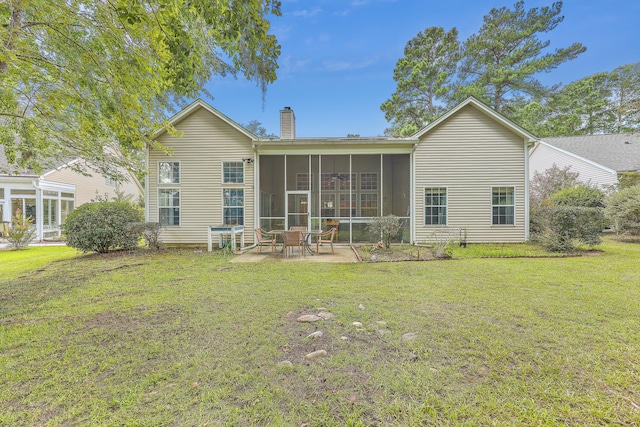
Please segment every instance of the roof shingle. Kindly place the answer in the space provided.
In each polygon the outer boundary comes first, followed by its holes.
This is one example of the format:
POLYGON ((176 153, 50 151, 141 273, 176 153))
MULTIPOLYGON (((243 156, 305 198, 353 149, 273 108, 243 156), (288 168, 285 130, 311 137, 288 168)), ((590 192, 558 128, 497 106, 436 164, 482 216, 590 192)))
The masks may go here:
POLYGON ((602 135, 589 135, 549 138, 541 138, 545 143, 587 159, 619 172, 632 171, 640 171, 640 136, 633 134, 604 134, 602 135))

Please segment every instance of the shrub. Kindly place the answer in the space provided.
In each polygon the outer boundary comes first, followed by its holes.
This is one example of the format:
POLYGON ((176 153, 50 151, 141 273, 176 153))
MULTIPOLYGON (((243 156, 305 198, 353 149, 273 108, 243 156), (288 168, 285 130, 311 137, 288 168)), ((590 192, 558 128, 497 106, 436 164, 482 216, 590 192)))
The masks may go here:
POLYGON ((548 198, 553 194, 563 189, 575 187, 578 185, 578 179, 579 173, 570 171, 570 165, 564 168, 560 168, 554 164, 551 168, 547 169, 542 173, 536 171, 530 182, 530 197, 532 206, 540 206, 548 198))
POLYGON ((609 196, 605 212, 614 230, 619 234, 623 234, 640 235, 640 185, 625 188, 609 196))
POLYGON ((388 216, 377 217, 367 225, 367 230, 371 233, 382 238, 382 240, 386 249, 390 248, 392 238, 400 232, 401 228, 401 224, 399 218, 394 215, 386 215, 388 216))
POLYGON ((618 176, 619 181, 619 185, 620 189, 623 189, 635 186, 640 185, 640 172, 624 172, 618 176))
POLYGON ((105 253, 115 249, 131 249, 136 247, 141 238, 142 231, 130 225, 140 221, 140 211, 129 203, 123 202, 103 202, 89 203, 82 205, 70 213, 63 227, 63 231, 66 236, 67 245, 78 249, 84 252, 93 252, 105 253))
POLYGON ((576 240, 590 246, 594 246, 600 243, 602 232, 605 226, 604 210, 600 208, 576 206, 556 205, 554 206, 544 206, 539 208, 541 221, 544 231, 536 237, 547 250, 558 252, 569 252, 575 249, 576 240))
POLYGON ((585 185, 580 185, 575 187, 562 189, 552 194, 547 200, 551 205, 591 207, 596 208, 601 208, 605 206, 604 200, 606 195, 598 188, 585 185))
POLYGON ((138 235, 142 235, 149 249, 156 250, 160 249, 161 243, 160 235, 165 226, 157 222, 141 222, 137 223, 130 223, 130 229, 133 233, 137 233, 138 235))
POLYGON ((32 223, 32 217, 25 217, 21 210, 22 209, 17 209, 12 221, 11 229, 9 229, 6 237, 9 242, 10 246, 17 250, 28 246, 29 244, 35 237, 36 230, 32 223))

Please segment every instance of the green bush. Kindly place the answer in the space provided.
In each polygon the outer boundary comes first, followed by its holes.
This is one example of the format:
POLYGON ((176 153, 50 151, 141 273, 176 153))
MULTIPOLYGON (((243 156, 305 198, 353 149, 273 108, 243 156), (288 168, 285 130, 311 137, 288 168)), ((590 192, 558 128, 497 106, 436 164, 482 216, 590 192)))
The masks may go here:
POLYGON ((80 206, 69 214, 63 228, 63 232, 66 236, 67 245, 78 249, 84 252, 92 252, 105 253, 115 249, 131 249, 137 246, 141 238, 142 233, 140 229, 131 225, 141 220, 140 212, 132 204, 125 202, 102 202, 88 203, 80 206))
POLYGON ((556 205, 554 206, 544 206, 539 209, 542 226, 544 231, 537 236, 537 240, 549 251, 562 252, 569 252, 575 250, 575 242, 581 242, 590 246, 594 246, 600 243, 602 232, 606 225, 603 208, 556 205))
POLYGON ((619 234, 640 235, 640 185, 625 188, 609 196, 605 212, 607 218, 610 222, 614 230, 619 234))
POLYGON ((547 202, 553 205, 590 207, 595 208, 601 208, 605 206, 604 199, 605 199, 605 195, 600 189, 584 185, 581 185, 571 188, 562 189, 554 193, 548 198, 547 202))
POLYGON ((399 218, 394 215, 386 215, 388 216, 378 217, 372 220, 367 226, 367 231, 377 236, 381 237, 382 240, 386 249, 390 249, 391 240, 401 231, 401 224, 399 218))
POLYGON ((162 241, 161 243, 160 235, 164 229, 166 227, 158 222, 141 222, 137 223, 132 223, 129 225, 131 232, 137 233, 143 237, 149 249, 154 250, 159 250, 161 247, 162 241))
POLYGON ((640 185, 640 172, 624 172, 618 176, 619 184, 620 189, 623 189, 631 187, 640 185))

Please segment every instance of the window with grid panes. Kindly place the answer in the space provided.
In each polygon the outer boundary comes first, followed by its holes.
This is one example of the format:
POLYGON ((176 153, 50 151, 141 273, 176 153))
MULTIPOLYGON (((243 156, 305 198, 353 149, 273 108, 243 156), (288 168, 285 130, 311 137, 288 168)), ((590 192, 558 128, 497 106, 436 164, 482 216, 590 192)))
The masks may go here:
POLYGON ((378 190, 378 173, 360 173, 360 190, 378 190))
POLYGON ((434 187, 432 188, 425 188, 425 225, 446 225, 447 205, 447 190, 443 187, 434 187))
POLYGON ((158 183, 163 184, 176 184, 180 183, 180 162, 158 162, 158 183))
POLYGON ((164 225, 171 226, 176 226, 180 225, 180 189, 159 189, 158 205, 159 211, 159 222, 164 225))
POLYGON ((227 184, 228 183, 240 184, 244 183, 244 163, 241 161, 237 162, 223 162, 223 183, 227 184))
POLYGON ((225 189, 223 192, 223 224, 228 225, 244 225, 244 189, 225 189))
POLYGON ((378 216, 378 195, 374 193, 364 193, 360 195, 360 217, 373 217, 378 216))
POLYGON ((339 189, 344 191, 349 189, 353 190, 357 190, 356 183, 357 185, 356 178, 356 174, 341 173, 340 175, 344 179, 340 179, 339 188, 339 189))
POLYGON ((340 203, 339 216, 343 218, 347 218, 351 216, 356 217, 356 194, 351 194, 351 201, 349 194, 340 194, 339 197, 340 203))
POLYGON ((514 187, 492 187, 492 225, 514 225, 515 221, 515 191, 514 187))
POLYGON ((299 191, 306 190, 311 190, 310 183, 310 175, 307 173, 297 173, 296 176, 296 190, 301 190, 299 191))
POLYGON ((321 190, 326 191, 335 190, 336 186, 335 185, 335 180, 332 175, 331 173, 322 173, 321 176, 321 190))

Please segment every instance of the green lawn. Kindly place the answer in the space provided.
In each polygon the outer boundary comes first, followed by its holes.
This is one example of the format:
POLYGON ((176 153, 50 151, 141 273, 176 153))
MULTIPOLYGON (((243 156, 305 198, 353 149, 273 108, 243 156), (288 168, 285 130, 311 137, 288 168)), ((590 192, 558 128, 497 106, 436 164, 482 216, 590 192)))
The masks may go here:
MULTIPOLYGON (((28 266, 12 252, 0 251, 0 425, 250 426, 257 425, 311 426, 534 425, 639 425, 640 416, 640 244, 606 241, 597 255, 571 258, 468 258, 443 261, 366 264, 273 263, 235 264, 218 253, 188 251, 80 256, 67 248, 31 248, 18 253, 23 261, 31 254, 37 260, 28 266), (298 315, 315 313, 324 306, 334 317, 312 324, 295 322, 298 315), (327 350, 327 357, 307 362, 303 355, 318 349, 327 350), (319 339, 305 338, 317 329, 324 333, 319 339), (417 333, 414 340, 402 340, 405 333, 417 333), (277 366, 283 359, 293 362, 291 367, 277 366)), ((514 254, 512 249, 500 248, 499 253, 514 254)))

